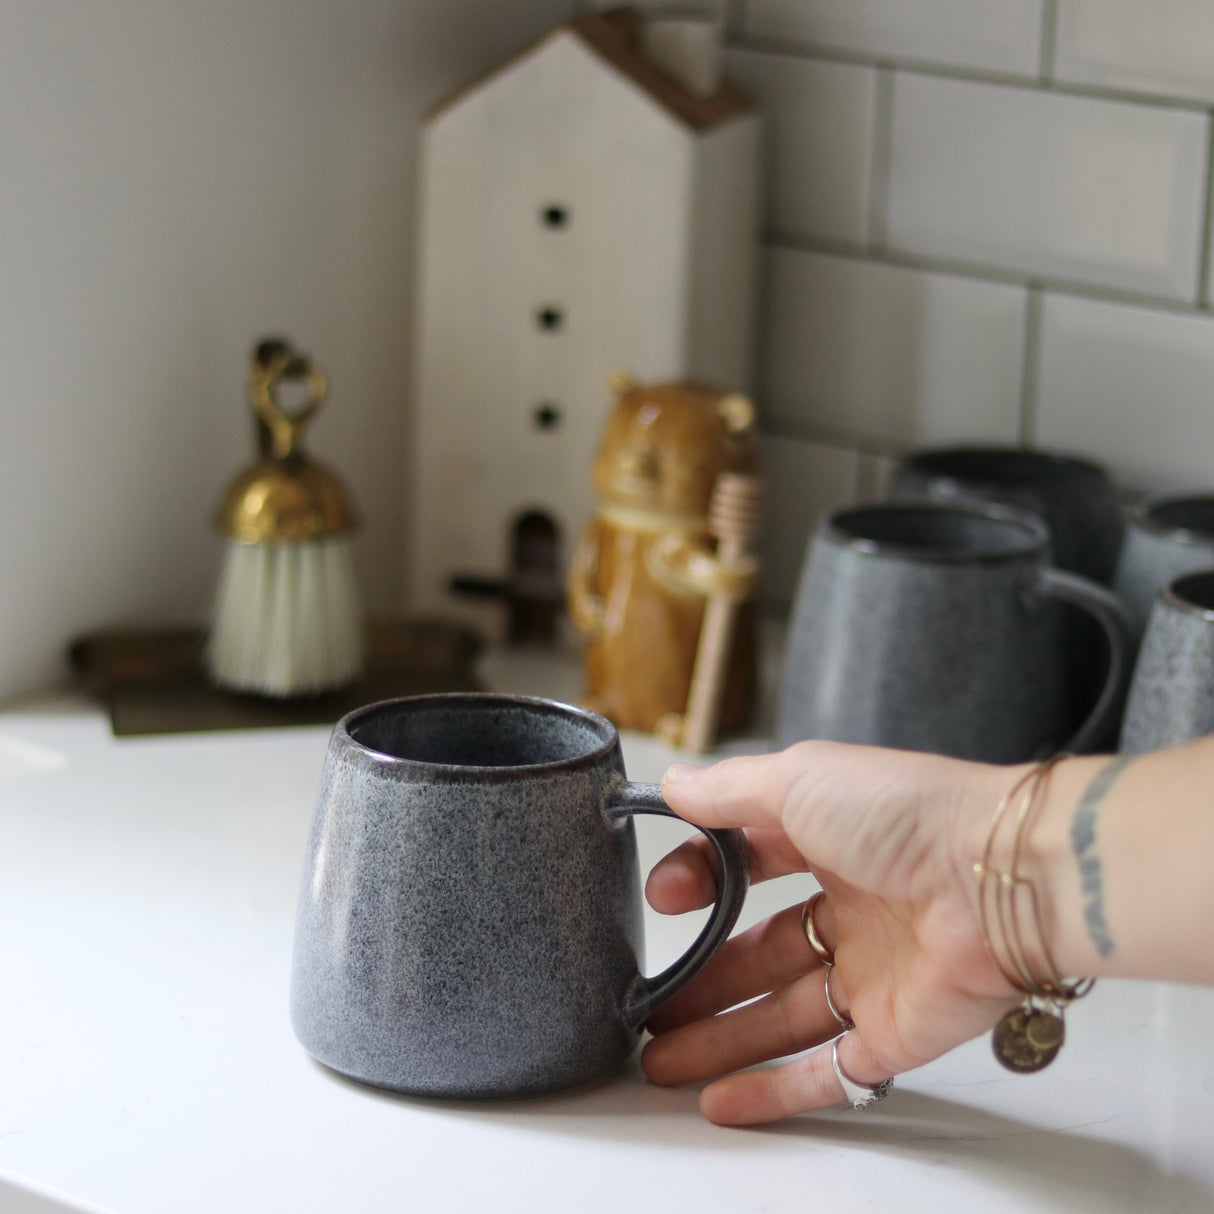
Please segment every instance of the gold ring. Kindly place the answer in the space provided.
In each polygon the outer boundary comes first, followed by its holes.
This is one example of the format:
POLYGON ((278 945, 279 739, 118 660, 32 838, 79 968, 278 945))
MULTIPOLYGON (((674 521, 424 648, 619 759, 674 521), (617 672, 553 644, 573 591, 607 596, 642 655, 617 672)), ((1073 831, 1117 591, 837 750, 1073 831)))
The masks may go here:
POLYGON ((818 900, 823 897, 823 891, 818 891, 809 898, 804 905, 801 918, 803 931, 811 948, 822 963, 827 967, 834 966, 834 955, 823 943, 817 931, 814 919, 814 908, 818 900))

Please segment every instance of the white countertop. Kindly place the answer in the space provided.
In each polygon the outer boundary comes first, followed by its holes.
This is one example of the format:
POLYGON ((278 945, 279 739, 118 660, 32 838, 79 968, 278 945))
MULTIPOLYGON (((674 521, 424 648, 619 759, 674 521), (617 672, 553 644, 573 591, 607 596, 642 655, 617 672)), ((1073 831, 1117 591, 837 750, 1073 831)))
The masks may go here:
MULTIPOLYGON (((998 1067, 984 1038, 899 1081, 887 1102, 863 1114, 843 1110, 745 1132, 715 1128, 699 1118, 695 1090, 650 1087, 635 1066, 592 1088, 527 1101, 474 1104, 403 1099, 341 1080, 309 1060, 292 1035, 287 1015, 287 987, 296 887, 328 730, 311 728, 114 740, 99 709, 68 696, 0 714, 0 1214, 86 1210, 130 1214, 208 1214, 423 1211, 712 1211, 920 1211, 1203 1212, 1214 1210, 1214 991, 1159 984, 1104 983, 1068 1016, 1069 1042, 1053 1067, 1035 1077, 1015 1077, 998 1067)), ((571 698, 578 688, 568 666, 498 655, 485 668, 493 686, 571 698)), ((649 737, 625 735, 625 760, 632 779, 656 779, 675 753, 649 737)), ((754 888, 742 924, 806 897, 809 880, 790 879, 754 888)), ((649 916, 650 971, 686 947, 695 925, 649 916)), ((638 822, 643 862, 649 864, 682 835, 676 823, 638 822)))

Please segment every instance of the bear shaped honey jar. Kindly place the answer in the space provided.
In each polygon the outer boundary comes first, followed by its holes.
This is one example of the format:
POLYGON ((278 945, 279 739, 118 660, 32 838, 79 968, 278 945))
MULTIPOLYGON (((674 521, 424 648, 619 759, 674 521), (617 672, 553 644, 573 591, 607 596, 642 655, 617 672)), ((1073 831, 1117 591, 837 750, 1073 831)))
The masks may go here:
POLYGON ((582 638, 586 704, 622 728, 657 733, 676 745, 686 741, 686 717, 704 625, 715 603, 733 606, 736 617, 723 647, 714 725, 725 732, 745 726, 753 711, 756 688, 756 636, 752 597, 756 574, 756 560, 746 552, 732 551, 710 524, 710 508, 724 484, 755 483, 756 455, 753 406, 747 398, 689 380, 642 387, 626 376, 615 376, 610 385, 614 399, 593 467, 598 506, 581 537, 569 571, 567 594, 570 615, 582 638))

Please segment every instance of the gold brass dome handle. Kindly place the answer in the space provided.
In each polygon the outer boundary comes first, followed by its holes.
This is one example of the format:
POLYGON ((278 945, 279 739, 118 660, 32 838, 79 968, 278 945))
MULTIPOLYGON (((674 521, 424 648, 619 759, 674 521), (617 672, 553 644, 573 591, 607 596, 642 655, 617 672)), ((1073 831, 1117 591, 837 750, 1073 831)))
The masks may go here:
POLYGON ((325 466, 307 456, 302 445, 303 430, 327 398, 328 377, 306 356, 296 353, 286 342, 275 339, 261 343, 255 354, 249 381, 252 409, 258 420, 258 459, 234 479, 224 496, 214 521, 217 528, 224 535, 243 544, 298 543, 334 537, 354 530, 358 521, 348 494, 338 477, 325 466), (280 405, 275 390, 281 381, 305 381, 308 395, 302 406, 289 411, 280 405))
POLYGON ((278 460, 300 455, 303 430, 326 400, 328 381, 323 371, 305 356, 301 356, 288 349, 278 353, 267 363, 254 363, 250 380, 251 402, 256 413, 269 429, 273 456, 278 460), (280 407, 275 397, 275 387, 284 379, 297 380, 306 379, 308 396, 304 404, 292 413, 280 407))

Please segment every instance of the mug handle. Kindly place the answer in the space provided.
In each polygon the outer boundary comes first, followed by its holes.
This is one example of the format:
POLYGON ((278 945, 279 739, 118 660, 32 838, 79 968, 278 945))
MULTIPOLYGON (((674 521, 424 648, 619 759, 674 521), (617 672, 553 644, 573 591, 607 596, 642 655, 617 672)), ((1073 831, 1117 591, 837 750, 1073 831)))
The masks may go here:
MULTIPOLYGON (((655 1011, 698 973, 728 936, 740 914, 749 885, 749 852, 744 833, 737 829, 716 830, 697 827, 713 844, 720 866, 717 894, 710 917, 691 946, 678 960, 654 977, 639 976, 627 993, 622 1010, 623 1019, 630 1028, 639 1029, 655 1011)), ((605 817, 612 822, 631 815, 646 814, 669 817, 683 822, 664 802, 657 784, 624 781, 613 792, 605 817)))
POLYGON ((1089 714, 1059 751, 1081 754, 1100 747, 1113 735, 1124 704, 1130 673, 1129 653, 1131 642, 1130 629, 1124 609, 1114 594, 1089 579, 1047 566, 1039 571, 1037 589, 1046 596, 1081 609, 1094 618, 1104 633, 1109 649, 1108 668, 1102 690, 1089 714))

